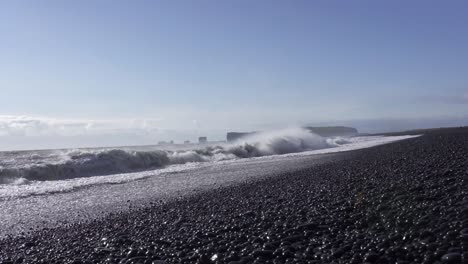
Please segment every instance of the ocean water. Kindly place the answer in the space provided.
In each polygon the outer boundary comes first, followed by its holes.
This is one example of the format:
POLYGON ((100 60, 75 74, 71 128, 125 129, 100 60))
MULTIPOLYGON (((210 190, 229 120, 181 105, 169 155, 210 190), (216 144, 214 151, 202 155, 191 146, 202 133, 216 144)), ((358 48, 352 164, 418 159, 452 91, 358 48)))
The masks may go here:
POLYGON ((324 138, 310 133, 304 129, 290 129, 259 134, 230 144, 220 143, 205 145, 150 146, 142 147, 56 150, 38 151, 4 152, 0 153, 0 219, 0 235, 12 234, 43 226, 53 226, 71 221, 88 219, 109 212, 124 210, 129 203, 140 205, 155 199, 165 199, 207 189, 239 183, 254 179, 261 178, 327 161, 327 157, 335 153, 370 147, 410 138, 415 136, 380 136, 324 138))
POLYGON ((181 172, 207 166, 221 166, 229 162, 235 162, 241 160, 280 159, 285 157, 300 156, 347 151, 354 149, 363 148, 407 138, 410 136, 390 137, 376 136, 354 137, 340 137, 326 138, 313 134, 306 130, 298 128, 292 128, 283 130, 261 133, 230 143, 219 142, 204 145, 194 144, 112 148, 76 149, 21 151, 0 152, 0 200, 36 195, 40 195, 71 191, 78 188, 93 185, 112 184, 123 183, 169 173, 181 172))
POLYGON ((141 171, 146 171, 163 168, 170 166, 190 163, 213 162, 300 152, 310 150, 328 148, 344 143, 338 140, 336 144, 328 139, 312 134, 305 130, 297 128, 264 133, 252 136, 230 144, 223 143, 202 145, 189 144, 185 145, 171 145, 139 147, 87 149, 76 149, 6 152, 0 153, 0 184, 24 184, 34 181, 54 181, 86 177, 99 176, 141 171))

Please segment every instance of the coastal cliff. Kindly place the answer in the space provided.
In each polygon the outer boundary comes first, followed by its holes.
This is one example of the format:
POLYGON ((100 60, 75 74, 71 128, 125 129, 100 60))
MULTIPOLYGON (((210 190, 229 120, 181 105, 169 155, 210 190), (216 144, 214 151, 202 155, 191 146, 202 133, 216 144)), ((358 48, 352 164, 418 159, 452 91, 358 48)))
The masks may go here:
MULTIPOLYGON (((306 129, 315 134, 319 135, 323 137, 348 136, 353 136, 358 134, 358 130, 354 128, 350 127, 340 126, 327 126, 325 127, 303 127, 306 129)), ((245 137, 251 135, 258 133, 259 132, 228 132, 226 136, 226 140, 229 142, 237 140, 245 137)))
POLYGON ((324 127, 305 127, 305 129, 307 129, 313 133, 324 137, 343 136, 353 136, 358 134, 358 130, 356 128, 341 126, 328 126, 324 127))

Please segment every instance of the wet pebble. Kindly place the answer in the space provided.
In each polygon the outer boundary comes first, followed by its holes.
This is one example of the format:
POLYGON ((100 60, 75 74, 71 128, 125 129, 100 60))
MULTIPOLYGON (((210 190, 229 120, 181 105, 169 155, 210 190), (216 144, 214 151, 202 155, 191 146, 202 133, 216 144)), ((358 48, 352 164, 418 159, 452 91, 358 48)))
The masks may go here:
POLYGON ((135 208, 88 222, 77 223, 0 240, 0 263, 62 263, 67 260, 71 263, 151 263, 155 264, 174 263, 317 263, 380 263, 384 264, 435 263, 462 263, 468 256, 468 215, 466 187, 468 167, 468 129, 432 131, 421 137, 357 151, 325 156, 327 163, 315 164, 304 157, 304 162, 311 162, 310 168, 275 175, 268 179, 207 191, 188 197, 182 197, 166 203, 156 202, 145 208, 135 208))

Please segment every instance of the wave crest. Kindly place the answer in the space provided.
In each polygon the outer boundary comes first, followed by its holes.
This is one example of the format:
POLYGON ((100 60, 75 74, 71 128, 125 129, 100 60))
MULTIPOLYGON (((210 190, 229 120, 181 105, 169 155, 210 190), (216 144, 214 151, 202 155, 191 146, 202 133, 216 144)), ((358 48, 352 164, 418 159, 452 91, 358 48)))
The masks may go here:
POLYGON ((68 152, 60 163, 38 163, 38 155, 30 155, 36 161, 27 166, 8 168, 0 168, 0 184, 16 183, 18 179, 24 179, 24 182, 34 181, 61 180, 82 177, 98 176, 155 169, 174 164, 183 164, 191 162, 204 162, 257 157, 306 151, 336 146, 338 142, 331 142, 304 129, 298 128, 293 128, 284 130, 258 133, 229 144, 225 144, 217 146, 209 146, 204 148, 180 151, 159 150, 147 151, 137 151, 118 149, 92 150, 79 150, 68 152))

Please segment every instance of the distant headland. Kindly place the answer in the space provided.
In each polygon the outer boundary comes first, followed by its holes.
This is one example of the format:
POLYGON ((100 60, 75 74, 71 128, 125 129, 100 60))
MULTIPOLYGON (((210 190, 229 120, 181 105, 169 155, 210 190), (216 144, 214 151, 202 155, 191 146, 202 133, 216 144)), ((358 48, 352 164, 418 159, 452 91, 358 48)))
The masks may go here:
MULTIPOLYGON (((323 137, 347 136, 353 136, 358 134, 358 130, 357 129, 352 127, 338 126, 326 126, 322 127, 304 127, 304 129, 306 129, 313 133, 314 133, 323 137)), ((237 140, 247 136, 255 134, 259 132, 228 132, 226 136, 226 139, 228 142, 237 140)))

